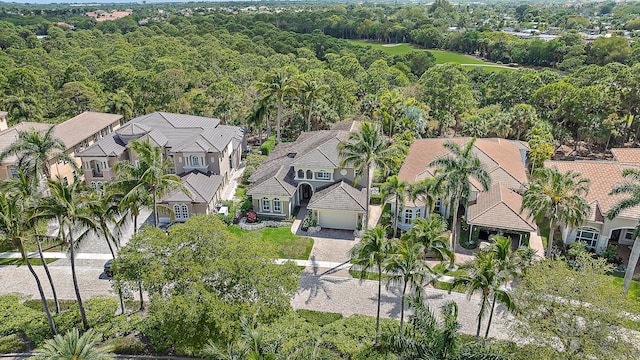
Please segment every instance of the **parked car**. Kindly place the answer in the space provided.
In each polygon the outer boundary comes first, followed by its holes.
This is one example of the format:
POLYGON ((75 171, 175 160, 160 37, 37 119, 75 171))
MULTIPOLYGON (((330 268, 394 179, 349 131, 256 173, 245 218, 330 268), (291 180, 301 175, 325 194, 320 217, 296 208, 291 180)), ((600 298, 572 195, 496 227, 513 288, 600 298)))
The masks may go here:
POLYGON ((114 260, 108 260, 104 265, 104 274, 108 277, 110 278, 113 277, 112 266, 112 261, 114 260))

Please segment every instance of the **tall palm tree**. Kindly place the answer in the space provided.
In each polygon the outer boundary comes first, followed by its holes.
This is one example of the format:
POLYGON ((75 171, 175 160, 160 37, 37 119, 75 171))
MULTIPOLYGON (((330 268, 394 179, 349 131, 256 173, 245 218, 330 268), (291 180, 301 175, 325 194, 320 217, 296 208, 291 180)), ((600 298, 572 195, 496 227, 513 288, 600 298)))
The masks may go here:
POLYGON ((307 131, 311 131, 311 120, 314 102, 317 97, 324 91, 328 89, 328 87, 326 84, 322 84, 315 80, 311 79, 312 80, 302 80, 300 85, 300 92, 302 96, 304 102, 308 104, 307 127, 307 131))
POLYGON ((47 179, 51 178, 50 160, 55 159, 67 161, 73 166, 78 166, 75 162, 66 152, 66 147, 62 141, 53 136, 54 125, 45 131, 41 131, 33 129, 25 131, 18 131, 18 140, 3 151, 0 155, 0 161, 11 155, 16 155, 19 159, 18 165, 30 173, 29 178, 33 177, 36 183, 42 174, 47 179))
POLYGON ((394 208, 395 214, 393 224, 394 236, 396 236, 398 227, 398 219, 402 214, 402 203, 404 203, 406 193, 408 189, 408 183, 404 181, 399 180, 398 175, 393 175, 386 180, 381 186, 381 191, 383 199, 383 205, 388 199, 393 198, 394 204, 394 208))
MULTIPOLYGON (((625 181, 615 185, 610 194, 610 195, 621 194, 629 195, 629 197, 619 202, 608 212, 607 216, 610 220, 614 218, 622 211, 629 208, 634 207, 640 204, 640 171, 636 169, 625 169, 623 172, 623 176, 625 177, 625 181)), ((640 241, 638 238, 640 231, 640 226, 636 228, 633 236, 635 240, 634 242, 625 274, 623 286, 625 294, 627 293, 631 284, 640 254, 640 241)))
POLYGON ((365 173, 367 177, 366 206, 365 221, 365 227, 368 227, 369 210, 370 202, 370 191, 373 175, 374 166, 384 171, 389 168, 392 163, 400 160, 395 156, 397 151, 381 134, 377 126, 371 123, 363 123, 359 131, 350 133, 348 140, 339 144, 338 149, 342 167, 349 166, 353 167, 357 172, 353 182, 357 184, 359 180, 365 173))
POLYGON ((441 191, 438 187, 438 182, 436 178, 427 178, 419 182, 409 184, 407 191, 407 195, 412 202, 420 201, 425 204, 425 216, 431 215, 437 202, 441 195, 441 191))
POLYGON ((461 200, 466 202, 471 192, 471 183, 472 179, 477 181, 480 185, 483 191, 487 191, 491 185, 491 178, 486 168, 473 151, 476 139, 474 138, 463 146, 450 141, 444 143, 443 145, 450 153, 449 155, 435 159, 428 166, 436 168, 435 173, 437 181, 437 187, 443 186, 452 201, 453 206, 451 210, 453 218, 452 223, 452 242, 451 247, 454 252, 454 256, 451 259, 451 267, 455 266, 455 248, 457 237, 459 236, 458 229, 458 210, 461 200))
MULTIPOLYGON (((494 251, 483 251, 476 253, 474 260, 462 267, 469 270, 469 275, 456 277, 452 283, 452 287, 461 286, 465 287, 467 291, 467 295, 469 299, 478 291, 480 291, 481 297, 481 304, 478 319, 476 337, 480 336, 482 322, 484 315, 491 305, 491 309, 490 320, 492 319, 496 301, 500 301, 504 305, 510 310, 516 309, 510 292, 501 288, 507 280, 506 274, 502 270, 499 262, 494 251)), ((488 336, 490 323, 488 323, 485 338, 488 336)))
POLYGON ((64 244, 68 247, 74 289, 80 312, 82 322, 84 329, 88 329, 88 325, 77 278, 75 263, 75 252, 81 240, 90 232, 94 231, 98 226, 92 214, 87 200, 84 183, 77 181, 71 184, 66 185, 60 179, 48 181, 50 195, 42 200, 37 213, 34 215, 34 219, 57 220, 59 225, 59 234, 64 244))
POLYGON ((56 330, 39 277, 34 270, 29 260, 24 245, 28 238, 33 234, 28 223, 27 214, 27 209, 25 209, 23 204, 18 197, 12 196, 4 192, 0 192, 0 230, 13 246, 20 252, 22 260, 27 266, 30 272, 34 278, 38 289, 43 307, 52 333, 56 335, 56 330))
POLYGON ((396 241, 393 245, 392 254, 387 262, 386 269, 389 275, 390 283, 397 283, 402 284, 401 301, 401 313, 399 329, 401 334, 403 329, 405 304, 407 288, 411 290, 420 291, 420 288, 429 272, 430 268, 424 259, 424 248, 420 243, 415 243, 396 241))
MULTIPOLYGON (((18 169, 18 178, 14 179, 8 179, 0 183, 0 189, 13 198, 17 198, 22 204, 27 217, 30 218, 37 209, 37 206, 40 200, 40 194, 37 190, 37 185, 34 181, 27 177, 25 173, 20 169, 18 169)), ((40 259, 51 288, 55 307, 56 314, 60 312, 60 307, 55 288, 49 268, 43 254, 42 245, 42 240, 44 237, 37 233, 40 224, 36 223, 28 224, 34 231, 34 239, 36 243, 40 259)))
POLYGON ((112 94, 108 96, 107 102, 105 106, 105 112, 122 115, 124 121, 128 121, 133 116, 134 112, 134 106, 133 101, 129 95, 123 90, 120 90, 116 93, 112 94))
POLYGON ((109 360, 114 358, 109 353, 110 348, 97 346, 101 339, 100 335, 95 333, 92 328, 80 336, 78 329, 74 328, 64 335, 57 335, 52 339, 45 341, 42 347, 35 351, 35 359, 50 360, 109 360))
POLYGON ((449 236, 447 230, 447 222, 439 214, 434 214, 426 218, 419 218, 415 220, 413 227, 403 234, 402 239, 409 242, 422 245, 426 256, 429 252, 436 258, 441 260, 448 259, 453 256, 452 251, 449 246, 449 236))
POLYGON ((381 226, 376 226, 375 228, 367 230, 360 241, 352 248, 350 253, 351 257, 351 263, 359 268, 361 281, 367 278, 367 274, 370 270, 375 269, 378 275, 378 290, 377 301, 376 324, 376 344, 379 337, 379 323, 380 315, 381 295, 382 273, 391 250, 389 241, 387 240, 385 227, 381 226))
POLYGON ((558 226, 573 227, 581 225, 589 213, 590 207, 585 198, 589 191, 589 180, 582 177, 579 173, 572 171, 564 173, 559 171, 555 166, 551 168, 543 168, 536 171, 523 196, 521 212, 525 211, 538 221, 549 220, 549 234, 547 243, 546 256, 551 257, 552 253, 554 234, 558 226))
POLYGON ((265 81, 257 83, 258 89, 262 92, 264 97, 275 100, 277 108, 277 128, 276 143, 280 143, 281 139, 281 121, 283 104, 285 96, 296 93, 298 87, 295 79, 286 68, 282 68, 266 77, 265 81))
POLYGON ((157 202, 158 198, 174 190, 180 190, 188 194, 190 194, 188 189, 184 186, 180 177, 174 174, 169 173, 170 163, 164 157, 161 148, 152 144, 150 141, 143 141, 133 140, 130 145, 138 160, 138 164, 128 161, 121 161, 115 164, 114 168, 116 173, 116 186, 122 189, 126 189, 126 193, 122 199, 125 203, 135 200, 144 199, 144 193, 152 195, 152 204, 154 216, 154 226, 158 226, 158 207, 157 202))
POLYGON ((37 103, 36 99, 30 96, 9 96, 4 102, 5 107, 13 120, 21 120, 27 122, 31 120, 38 120, 42 118, 41 106, 37 103))

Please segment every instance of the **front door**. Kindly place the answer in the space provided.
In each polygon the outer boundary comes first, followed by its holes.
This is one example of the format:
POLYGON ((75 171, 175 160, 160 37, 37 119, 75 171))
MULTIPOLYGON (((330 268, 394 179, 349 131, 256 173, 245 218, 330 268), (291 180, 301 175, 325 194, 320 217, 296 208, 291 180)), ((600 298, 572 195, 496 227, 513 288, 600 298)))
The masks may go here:
POLYGON ((309 186, 307 185, 303 185, 302 188, 302 194, 303 200, 309 200, 311 196, 311 190, 309 186))

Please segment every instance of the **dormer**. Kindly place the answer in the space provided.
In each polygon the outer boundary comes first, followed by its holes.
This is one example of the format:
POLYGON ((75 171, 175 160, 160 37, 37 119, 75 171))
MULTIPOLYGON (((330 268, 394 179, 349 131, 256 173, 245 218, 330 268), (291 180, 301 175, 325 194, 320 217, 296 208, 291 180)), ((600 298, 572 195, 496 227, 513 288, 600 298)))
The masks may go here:
POLYGON ((130 123, 121 127, 115 131, 119 138, 126 144, 130 141, 141 137, 149 133, 152 129, 147 126, 142 124, 134 123, 130 123))

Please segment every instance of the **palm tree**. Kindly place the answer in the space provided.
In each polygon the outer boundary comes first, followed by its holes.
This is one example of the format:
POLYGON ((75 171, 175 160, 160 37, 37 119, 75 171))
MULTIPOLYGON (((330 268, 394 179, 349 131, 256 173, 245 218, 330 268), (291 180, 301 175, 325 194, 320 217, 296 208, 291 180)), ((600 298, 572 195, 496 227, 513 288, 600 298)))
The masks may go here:
POLYGON ((105 112, 122 115, 124 121, 128 121, 133 115, 134 111, 134 106, 133 101, 129 95, 123 90, 120 90, 116 93, 112 94, 108 96, 107 102, 105 106, 105 112))
POLYGON ((321 84, 315 80, 302 80, 300 88, 300 92, 305 103, 308 103, 307 131, 311 131, 311 120, 314 102, 317 96, 318 96, 329 87, 325 84, 321 84))
POLYGON ((426 218, 417 218, 412 226, 403 236, 403 240, 413 243, 422 245, 425 255, 430 253, 436 258, 441 260, 448 259, 453 256, 452 251, 449 246, 449 236, 447 230, 447 222, 438 214, 434 214, 426 218))
POLYGON ((459 332, 461 325, 457 320, 458 312, 457 304, 451 300, 441 307, 441 323, 432 312, 422 301, 419 297, 410 297, 410 308, 414 310, 411 319, 412 329, 404 334, 391 334, 384 339, 391 352, 398 355, 400 359, 427 359, 450 360, 506 360, 507 358, 497 354, 493 354, 483 347, 461 340, 459 332))
POLYGON ((389 274, 390 279, 390 283, 398 283, 402 284, 401 301, 401 313, 399 329, 401 334, 403 329, 406 291, 408 286, 413 290, 420 291, 420 287, 423 283, 430 269, 424 258, 424 247, 418 243, 403 242, 397 241, 392 245, 393 249, 392 254, 387 262, 386 270, 389 274))
MULTIPOLYGON (((634 207, 640 204, 640 170, 634 169, 625 169, 622 174, 625 178, 624 182, 615 185, 610 194, 610 195, 621 194, 629 195, 630 197, 620 201, 608 212, 607 216, 610 220, 614 218, 622 211, 629 208, 634 207)), ((640 230, 640 226, 636 228, 633 236, 635 240, 634 242, 625 274, 623 286, 625 294, 627 293, 631 284, 640 254, 640 241, 638 238, 640 230)))
POLYGON ((351 166, 357 171, 354 181, 355 185, 363 174, 367 176, 366 209, 364 222, 366 227, 368 227, 369 210, 370 200, 370 191, 374 166, 384 170, 388 169, 392 163, 399 161, 396 157, 396 148, 390 145, 388 141, 381 135, 377 126, 370 123, 363 123, 359 131, 350 133, 348 140, 339 144, 338 149, 342 167, 351 166))
POLYGON ((42 115, 40 107, 35 98, 28 96, 18 97, 20 96, 9 96, 4 102, 5 107, 13 120, 21 120, 27 122, 31 120, 36 120, 41 119, 42 115))
POLYGON ((144 199, 144 193, 151 194, 154 217, 154 226, 158 226, 158 210, 157 199, 174 190, 180 190, 188 194, 190 194, 188 189, 184 186, 180 177, 174 174, 169 174, 169 169, 170 163, 164 159, 161 148, 152 144, 150 141, 143 141, 133 140, 130 145, 138 160, 138 165, 128 161, 121 161, 115 164, 114 168, 116 173, 116 187, 127 190, 122 200, 126 203, 135 202, 140 199, 144 199))
MULTIPOLYGON (((28 169, 30 174, 34 174, 33 176, 35 183, 43 173, 46 179, 51 178, 50 160, 55 159, 67 161, 73 166, 77 166, 76 162, 66 153, 66 147, 64 143, 53 136, 54 126, 43 132, 33 129, 26 131, 19 131, 17 141, 11 145, 0 154, 0 161, 11 155, 15 155, 19 157, 18 167, 28 169)), ((31 175, 27 176, 31 179, 31 175)))
MULTIPOLYGON (((19 199, 25 210, 28 218, 36 211, 40 199, 40 195, 35 182, 27 177, 21 169, 18 169, 18 178, 14 179, 7 179, 0 184, 0 188, 10 196, 19 199)), ((38 249, 38 253, 40 258, 52 291, 56 314, 60 313, 60 307, 52 277, 44 257, 42 247, 42 236, 37 233, 39 224, 29 224, 34 231, 34 239, 38 249)))
POLYGON ((450 153, 449 155, 435 159, 427 166, 436 167, 435 173, 437 180, 437 187, 439 188, 443 185, 448 195, 452 201, 453 206, 451 210, 453 218, 452 223, 452 242, 451 247, 454 253, 451 259, 451 267, 455 266, 455 246, 458 235, 458 211, 459 205, 462 200, 466 201, 471 192, 471 180, 474 179, 479 183, 483 191, 487 191, 491 185, 491 178, 486 168, 473 151, 476 139, 474 138, 463 146, 450 141, 444 143, 443 145, 450 153))
POLYGON ((463 286, 467 291, 468 300, 472 297, 476 291, 480 291, 481 295, 481 304, 478 319, 476 337, 479 337, 483 318, 488 309, 489 303, 491 301, 491 311, 489 323, 486 331, 485 338, 487 337, 495 306, 496 301, 500 301, 509 310, 514 310, 515 306, 510 292, 501 288, 508 278, 501 268, 500 261, 496 259, 496 253, 493 251, 483 251, 476 253, 475 258, 471 263, 463 265, 463 268, 469 270, 469 275, 456 277, 453 282, 452 287, 463 286))
POLYGON ((258 127, 259 144, 262 145, 262 127, 263 123, 267 118, 272 106, 272 102, 269 100, 264 98, 256 101, 245 118, 248 124, 253 124, 258 127))
POLYGON ((381 187, 381 191, 383 199, 383 205, 389 198, 393 198, 394 202, 394 208, 395 214, 393 223, 394 237, 397 233, 398 223, 398 219, 402 214, 402 205, 401 205, 404 201, 408 186, 407 182, 399 180, 398 175, 393 175, 384 182, 381 187))
POLYGON ((368 272, 373 269, 377 270, 378 278, 377 313, 376 314, 376 335, 375 339, 377 344, 379 336, 379 322, 380 316, 381 294, 382 274, 386 260, 390 254, 390 244, 386 236, 386 228, 382 226, 376 226, 375 228, 367 230, 360 241, 351 250, 351 263, 359 268, 361 281, 367 278, 368 272))
POLYGON ((242 360, 246 359, 265 360, 275 359, 275 356, 279 343, 275 342, 271 343, 264 340, 265 333, 264 329, 256 326, 256 324, 251 324, 245 316, 240 319, 240 337, 235 343, 227 344, 226 349, 219 348, 214 342, 210 341, 203 350, 204 355, 208 358, 219 360, 242 360))
POLYGON ((438 182, 436 178, 427 178, 419 182, 409 184, 407 191, 408 196, 411 201, 415 202, 419 200, 425 204, 425 216, 432 214, 436 204, 441 195, 441 191, 438 187, 438 182))
POLYGON ((294 78, 286 68, 282 68, 268 76, 264 81, 257 84, 258 89, 262 92, 265 98, 275 100, 277 108, 277 128, 276 143, 280 143, 281 139, 281 122, 283 102, 286 95, 295 94, 297 91, 297 86, 296 81, 294 78))
POLYGON ((549 220, 549 234, 547 243, 546 256, 551 257, 552 253, 554 234, 558 226, 575 227, 582 224, 590 211, 590 207, 585 198, 589 191, 589 180, 581 177, 579 173, 572 171, 564 173, 559 171, 556 167, 539 169, 535 172, 533 181, 529 183, 523 196, 521 212, 525 210, 538 221, 549 220))
POLYGON ((74 328, 64 335, 57 335, 52 339, 46 341, 41 348, 35 351, 35 359, 50 360, 109 360, 114 358, 109 353, 109 347, 98 347, 97 345, 102 337, 91 329, 80 336, 78 329, 74 328))
POLYGON ((65 185, 58 179, 57 181, 51 180, 48 181, 50 195, 42 200, 37 213, 34 215, 34 219, 57 220, 59 225, 59 235, 64 244, 68 247, 70 258, 72 276, 75 293, 79 308, 82 322, 84 329, 88 329, 88 324, 78 284, 75 263, 75 252, 80 242, 89 232, 94 231, 98 226, 91 212, 87 199, 83 183, 77 181, 71 184, 65 185))
POLYGON ((27 212, 22 202, 18 197, 12 196, 4 192, 0 192, 0 231, 14 247, 18 249, 21 255, 22 260, 27 266, 30 272, 34 278, 38 289, 43 307, 52 333, 56 335, 56 330, 39 277, 34 270, 29 260, 24 245, 25 242, 30 235, 30 226, 28 225, 27 212))

